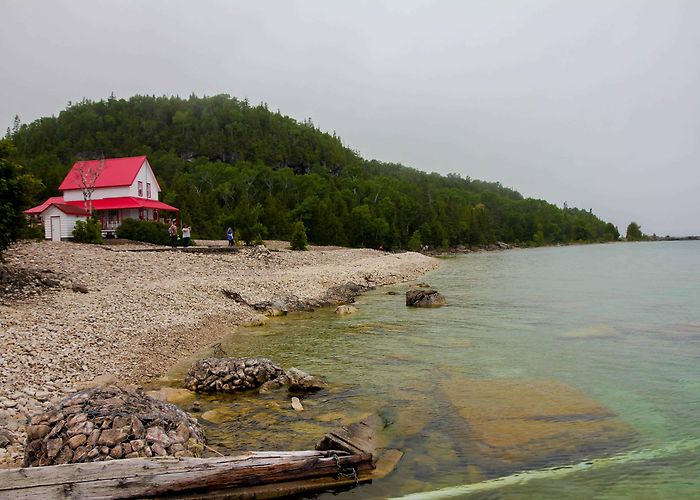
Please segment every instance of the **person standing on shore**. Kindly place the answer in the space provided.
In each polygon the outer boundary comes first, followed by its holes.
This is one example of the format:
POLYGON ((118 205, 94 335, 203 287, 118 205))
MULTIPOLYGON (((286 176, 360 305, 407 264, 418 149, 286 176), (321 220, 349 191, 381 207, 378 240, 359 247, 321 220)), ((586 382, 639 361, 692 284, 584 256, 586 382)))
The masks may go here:
POLYGON ((176 249, 177 245, 177 227, 174 220, 172 220, 172 222, 168 230, 171 242, 171 247, 176 249))
POLYGON ((190 242, 190 233, 191 229, 189 225, 185 225, 182 230, 183 244, 184 247, 188 247, 190 242))
POLYGON ((234 246, 234 235, 233 231, 231 227, 228 227, 226 235, 228 242, 228 246, 234 246))

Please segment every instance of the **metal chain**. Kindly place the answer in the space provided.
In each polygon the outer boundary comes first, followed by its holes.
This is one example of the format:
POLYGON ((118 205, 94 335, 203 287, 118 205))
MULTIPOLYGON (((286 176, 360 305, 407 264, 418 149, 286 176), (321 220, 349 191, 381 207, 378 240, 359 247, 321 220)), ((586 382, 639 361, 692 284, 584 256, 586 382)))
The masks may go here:
POLYGON ((353 479, 355 482, 355 486, 359 486, 359 479, 356 468, 350 467, 345 468, 341 467, 339 461, 339 457, 334 453, 331 455, 335 462, 337 469, 336 477, 340 479, 353 479))

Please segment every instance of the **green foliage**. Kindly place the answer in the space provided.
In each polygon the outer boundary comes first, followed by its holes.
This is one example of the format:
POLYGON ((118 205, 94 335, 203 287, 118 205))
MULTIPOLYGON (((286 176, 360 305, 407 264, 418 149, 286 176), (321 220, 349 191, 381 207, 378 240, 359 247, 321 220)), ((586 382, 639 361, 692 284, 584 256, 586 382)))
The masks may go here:
POLYGON ((627 228, 626 237, 627 241, 640 241, 646 238, 641 231, 641 227, 638 223, 634 222, 630 222, 627 228))
POLYGON ((259 203, 252 206, 247 203, 242 203, 236 209, 234 213, 235 226, 240 232, 240 238, 248 245, 253 245, 262 244, 262 239, 267 233, 265 226, 259 220, 262 213, 262 207, 259 203))
POLYGON ((15 162, 14 157, 16 152, 12 143, 8 140, 0 140, 0 255, 12 242, 21 237, 26 230, 26 219, 22 211, 30 206, 33 195, 42 188, 40 182, 35 178, 25 173, 24 168, 15 162))
POLYGON ((84 221, 77 221, 72 232, 73 241, 78 243, 101 244, 103 243, 101 222, 93 216, 84 221))
POLYGON ((129 219, 125 219, 117 229, 117 237, 131 240, 151 243, 159 245, 166 245, 170 244, 170 238, 168 232, 168 225, 157 221, 148 221, 129 219))
POLYGON ((415 230, 413 234, 409 240, 407 244, 407 249, 411 251, 419 251, 422 249, 422 245, 421 234, 419 230, 415 230))
POLYGON ((19 233, 19 239, 38 240, 43 240, 45 237, 45 230, 44 226, 41 221, 35 220, 27 220, 23 225, 19 233))
POLYGON ((429 174, 398 164, 363 159, 334 135, 320 131, 309 121, 299 122, 278 112, 271 112, 265 104, 256 105, 225 95, 201 98, 135 96, 129 99, 108 99, 96 102, 86 100, 65 109, 56 117, 47 117, 19 127, 10 134, 30 172, 47 183, 37 203, 58 192, 56 188, 78 155, 94 157, 101 151, 108 157, 147 154, 163 190, 160 199, 179 208, 182 219, 190 221, 201 238, 221 239, 227 226, 233 226, 248 245, 264 237, 287 238, 295 221, 302 220, 310 243, 392 248, 416 247, 413 237, 418 230, 421 244, 436 248, 459 245, 476 246, 502 241, 527 245, 616 240, 617 230, 588 211, 567 207, 561 209, 543 200, 524 199, 519 193, 500 184, 481 181, 458 175, 429 174))
POLYGON ((290 238, 290 245, 292 250, 297 250, 301 251, 306 250, 308 241, 307 238, 306 229, 303 222, 299 220, 292 225, 292 230, 290 238))

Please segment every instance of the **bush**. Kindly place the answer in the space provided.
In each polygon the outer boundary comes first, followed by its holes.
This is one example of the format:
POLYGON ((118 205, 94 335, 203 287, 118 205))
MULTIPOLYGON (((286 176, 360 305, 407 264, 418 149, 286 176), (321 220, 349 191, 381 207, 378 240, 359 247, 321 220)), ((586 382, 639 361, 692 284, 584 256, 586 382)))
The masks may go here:
POLYGON ((407 245, 408 250, 416 252, 420 251, 422 248, 422 236, 419 230, 415 230, 407 245))
POLYGON ((125 219, 117 229, 116 233, 119 238, 129 239, 135 241, 146 242, 159 245, 166 245, 170 244, 170 238, 168 232, 169 225, 155 221, 146 221, 131 219, 125 219))
POLYGON ((292 228, 292 232, 290 238, 290 244, 292 250, 299 250, 301 251, 306 250, 308 240, 304 224, 300 219, 293 224, 292 228))
POLYGON ((77 221, 72 233, 74 242, 96 244, 102 244, 102 230, 101 223, 96 218, 92 217, 84 221, 77 221))
POLYGON ((20 239, 37 240, 41 240, 45 239, 45 230, 44 226, 40 221, 32 220, 26 220, 20 229, 19 236, 20 239))

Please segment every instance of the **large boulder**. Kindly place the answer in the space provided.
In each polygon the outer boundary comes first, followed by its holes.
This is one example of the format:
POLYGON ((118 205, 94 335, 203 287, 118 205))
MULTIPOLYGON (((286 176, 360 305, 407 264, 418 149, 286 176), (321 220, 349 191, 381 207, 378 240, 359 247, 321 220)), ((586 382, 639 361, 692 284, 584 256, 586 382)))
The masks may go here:
POLYGON ((191 457, 199 455, 205 442, 204 433, 195 420, 174 405, 146 396, 140 389, 111 386, 100 386, 74 394, 58 403, 51 411, 31 417, 26 429, 27 437, 24 460, 25 467, 111 460, 115 459, 160 456, 191 457))
POLYGON ((208 358, 195 362, 189 370, 184 379, 184 387, 190 390, 198 392, 235 392, 243 390, 258 388, 266 382, 276 379, 284 373, 283 369, 272 361, 265 358, 208 358))
POLYGON ((438 307, 446 305, 447 302, 444 296, 435 290, 431 289, 422 289, 420 290, 410 290, 406 292, 406 305, 413 307, 438 307))

